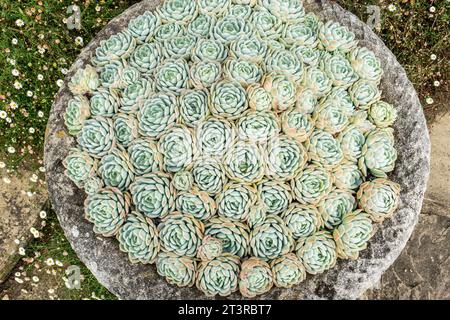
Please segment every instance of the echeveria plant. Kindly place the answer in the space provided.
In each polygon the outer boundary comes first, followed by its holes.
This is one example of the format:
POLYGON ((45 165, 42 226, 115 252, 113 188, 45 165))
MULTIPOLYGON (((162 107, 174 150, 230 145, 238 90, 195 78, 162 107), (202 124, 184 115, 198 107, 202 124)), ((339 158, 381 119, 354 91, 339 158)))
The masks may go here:
POLYGON ((73 71, 68 86, 72 94, 63 117, 69 135, 76 137, 77 147, 70 150, 63 162, 66 176, 88 195, 85 204, 85 218, 93 224, 95 234, 117 238, 119 248, 131 263, 156 264, 157 273, 170 284, 181 287, 196 287, 208 296, 228 296, 236 291, 249 298, 264 294, 273 287, 292 288, 304 280, 307 274, 321 273, 335 266, 337 259, 355 259, 368 245, 377 223, 392 216, 400 203, 400 186, 388 179, 397 159, 393 126, 398 114, 393 101, 385 101, 379 88, 383 74, 382 58, 367 48, 359 46, 355 34, 338 21, 323 21, 314 13, 305 11, 302 0, 167 0, 156 9, 131 18, 124 28, 99 43, 90 61, 73 71))

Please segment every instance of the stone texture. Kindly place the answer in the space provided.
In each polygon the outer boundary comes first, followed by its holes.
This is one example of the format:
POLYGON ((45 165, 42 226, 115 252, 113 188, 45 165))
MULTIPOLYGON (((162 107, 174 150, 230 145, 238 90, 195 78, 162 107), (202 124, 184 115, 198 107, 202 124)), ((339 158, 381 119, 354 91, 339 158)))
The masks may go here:
MULTIPOLYGON (((335 268, 319 276, 310 277, 299 286, 288 290, 275 289, 259 298, 266 299, 356 299, 364 292, 380 279, 382 273, 392 264, 402 251, 418 219, 429 173, 429 139, 424 116, 417 95, 404 70, 399 64, 392 53, 372 31, 356 17, 331 1, 325 0, 307 1, 306 8, 317 12, 322 18, 336 20, 346 25, 355 32, 361 44, 373 50, 382 61, 386 73, 381 85, 386 100, 396 106, 400 117, 396 124, 396 144, 399 151, 397 168, 390 177, 402 185, 401 205, 393 219, 385 222, 371 241, 368 249, 355 261, 340 261, 335 268)), ((92 231, 92 227, 83 217, 83 201, 85 196, 64 176, 62 162, 70 147, 76 146, 75 140, 66 134, 62 116, 71 94, 65 84, 61 89, 52 109, 47 129, 45 160, 47 172, 47 180, 52 202, 66 235, 80 258, 105 287, 122 299, 202 299, 206 298, 196 289, 173 287, 156 274, 154 266, 131 265, 124 254, 119 251, 115 240, 96 237, 92 231)), ((99 42, 124 27, 131 18, 155 7, 163 1, 144 1, 131 7, 120 16, 110 22, 85 49, 71 68, 68 79, 89 60, 92 51, 99 42)), ((241 295, 235 294, 229 298, 239 299, 241 295)))
POLYGON ((430 139, 432 144, 431 157, 431 170, 429 183, 419 221, 405 249, 397 260, 383 275, 377 287, 365 293, 364 298, 371 299, 450 299, 450 190, 447 185, 450 180, 450 151, 448 147, 450 143, 450 113, 435 121, 431 127, 430 139))
POLYGON ((19 247, 26 247, 27 244, 33 237, 30 231, 30 227, 36 227, 39 220, 39 214, 48 198, 47 190, 45 185, 39 185, 39 183, 32 183, 29 179, 32 173, 26 172, 20 172, 12 176, 7 176, 12 182, 8 184, 4 183, 0 185, 0 284, 4 281, 20 258, 18 251, 19 247), (27 192, 35 192, 30 198, 27 194, 27 192), (20 243, 15 243, 17 239, 20 243))

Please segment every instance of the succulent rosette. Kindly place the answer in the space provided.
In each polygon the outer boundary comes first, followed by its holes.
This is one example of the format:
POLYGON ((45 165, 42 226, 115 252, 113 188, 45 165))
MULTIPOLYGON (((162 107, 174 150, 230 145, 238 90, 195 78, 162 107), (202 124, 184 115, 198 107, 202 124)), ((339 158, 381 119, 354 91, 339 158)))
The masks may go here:
POLYGON ((191 215, 195 218, 202 221, 210 219, 216 212, 217 207, 216 203, 206 192, 193 189, 193 190, 181 192, 178 193, 175 203, 177 211, 185 215, 191 215))
POLYGON ((307 152, 301 143, 290 137, 286 136, 280 136, 268 142, 266 150, 266 176, 275 180, 286 181, 294 178, 304 167, 308 159, 307 152))
POLYGON ((181 257, 173 253, 159 252, 156 262, 156 268, 159 275, 165 278, 167 282, 173 285, 180 287, 189 287, 194 286, 197 267, 197 264, 194 258, 183 256, 181 257))
POLYGON ((92 195, 89 195, 85 201, 85 218, 94 225, 93 231, 97 234, 103 235, 105 237, 111 237, 116 235, 125 221, 129 211, 130 203, 129 195, 122 193, 119 189, 113 188, 105 188, 92 195))
POLYGON ((139 176, 149 173, 161 171, 163 161, 162 156, 158 150, 156 144, 151 140, 147 138, 140 138, 132 141, 129 145, 127 150, 129 155, 129 159, 130 163, 133 168, 136 175, 139 176))
POLYGON ((158 253, 160 249, 157 230, 155 225, 151 219, 147 218, 136 212, 132 212, 127 217, 126 221, 121 227, 117 235, 117 239, 119 242, 119 249, 123 252, 127 253, 129 260, 133 263, 151 264, 155 262, 158 253))
POLYGON ((350 120, 345 109, 342 108, 338 105, 329 100, 327 100, 318 106, 315 110, 313 114, 313 118, 317 129, 320 129, 334 135, 342 131, 349 126, 350 120))
POLYGON ((226 59, 228 55, 228 51, 227 46, 220 42, 216 40, 212 39, 200 39, 193 50, 192 60, 196 62, 201 61, 209 61, 222 62, 226 59))
POLYGON ((171 184, 168 175, 161 173, 150 173, 136 178, 129 188, 133 202, 138 212, 139 212, 150 218, 163 218, 173 211, 175 206, 175 191, 171 184))
POLYGON ((238 141, 227 152, 224 159, 224 167, 227 177, 234 181, 246 184, 251 184, 259 181, 264 177, 265 167, 263 161, 263 153, 262 148, 251 142, 238 141))
POLYGON ((268 48, 266 42, 262 41, 256 37, 241 37, 234 41, 230 45, 230 55, 234 58, 238 60, 243 60, 252 62, 257 63, 261 63, 264 59, 267 53, 268 48))
POLYGON ((189 72, 189 67, 187 63, 184 59, 166 59, 155 71, 155 83, 156 87, 159 91, 175 93, 176 95, 180 94, 183 90, 188 88, 189 72))
POLYGON ((331 169, 339 165, 343 161, 344 157, 342 149, 339 141, 333 137, 333 135, 328 132, 316 129, 313 133, 308 141, 307 146, 310 159, 319 163, 325 167, 331 169))
POLYGON ((198 0, 198 8, 200 13, 215 16, 219 16, 224 14, 228 9, 231 4, 231 0, 198 0))
POLYGON ((263 78, 263 87, 272 95, 273 99, 273 105, 276 112, 282 112, 288 109, 294 105, 296 100, 296 86, 293 80, 290 79, 287 75, 283 74, 275 73, 271 73, 263 78))
POLYGON ((106 186, 111 187, 117 188, 122 191, 126 191, 131 183, 134 179, 134 170, 131 165, 128 154, 125 152, 117 149, 113 149, 110 153, 104 156, 101 160, 99 165, 98 172, 104 182, 106 186))
POLYGON ((271 269, 268 263, 262 260, 255 257, 251 257, 243 262, 241 266, 241 270, 239 276, 239 288, 240 292, 244 297, 248 298, 252 298, 267 292, 272 288, 273 284, 273 278, 271 269))
POLYGON ((222 192, 217 196, 218 215, 233 220, 241 221, 245 221, 256 202, 257 198, 257 194, 256 190, 252 187, 245 185, 233 183, 228 183, 224 188, 222 192))
POLYGON ((248 253, 249 249, 249 235, 250 231, 247 225, 243 223, 237 221, 233 221, 227 218, 219 216, 209 219, 206 225, 205 235, 209 235, 222 241, 223 248, 223 252, 235 255, 241 258, 245 257, 248 253))
POLYGON ((257 225, 261 223, 266 219, 267 215, 267 211, 264 205, 257 203, 256 205, 251 208, 246 221, 247 225, 252 229, 257 225))
POLYGON ((137 68, 130 66, 126 66, 122 71, 121 78, 122 86, 126 87, 136 82, 138 82, 141 77, 142 76, 140 72, 137 68))
POLYGON ((353 104, 352 98, 351 97, 347 90, 341 87, 333 87, 333 88, 329 94, 322 100, 322 103, 327 104, 333 104, 339 107, 345 115, 349 116, 349 117, 355 114, 355 107, 353 104))
POLYGON ((84 185, 83 187, 85 192, 88 196, 93 195, 99 192, 104 186, 104 184, 102 180, 97 176, 93 176, 84 181, 84 185))
POLYGON ((291 190, 288 185, 282 182, 265 180, 260 183, 257 186, 259 200, 268 214, 280 214, 287 209, 290 204, 292 200, 291 190))
POLYGON ((318 205, 318 209, 322 217, 325 227, 329 229, 333 229, 342 223, 343 217, 348 213, 352 212, 356 207, 356 201, 353 195, 349 191, 337 189, 331 192, 324 197, 318 205))
POLYGON ((347 58, 342 54, 337 53, 335 54, 327 54, 323 56, 319 64, 319 66, 331 80, 334 86, 338 87, 347 88, 357 81, 359 77, 355 72, 353 68, 350 64, 347 58))
POLYGON ((193 49, 196 43, 196 37, 190 34, 186 34, 170 38, 172 39, 165 40, 164 44, 162 48, 163 55, 167 58, 180 59, 178 58, 189 59, 193 49))
POLYGON ((359 80, 352 85, 349 89, 349 93, 355 106, 358 108, 365 110, 369 108, 370 105, 379 101, 381 97, 381 93, 375 83, 363 80, 359 80))
POLYGON ((200 157, 195 161, 193 165, 192 172, 194 179, 195 184, 200 190, 205 191, 209 194, 213 196, 219 193, 223 188, 227 180, 225 174, 222 164, 217 160, 213 158, 205 157, 200 157))
POLYGON ((252 31, 250 25, 242 18, 234 16, 228 15, 219 19, 213 29, 211 37, 220 42, 224 44, 228 44, 236 40, 241 37, 246 36, 251 36, 252 31))
POLYGON ((250 109, 256 111, 270 111, 273 106, 273 98, 271 94, 259 84, 255 84, 247 87, 247 98, 250 109))
POLYGON ((250 110, 243 114, 237 123, 237 132, 240 139, 255 142, 265 142, 273 138, 278 134, 280 130, 280 126, 279 121, 277 117, 273 112, 263 111, 256 111, 250 110))
POLYGON ((255 63, 249 61, 233 59, 228 59, 224 64, 224 73, 229 79, 237 82, 241 84, 245 88, 251 85, 259 82, 262 78, 263 72, 259 66, 255 63))
POLYGON ((130 31, 125 30, 112 35, 109 39, 100 41, 100 45, 96 48, 95 53, 95 58, 91 61, 97 66, 103 66, 113 61, 118 61, 129 58, 131 54, 134 50, 136 46, 136 40, 133 36, 130 31))
POLYGON ((357 46, 358 42, 355 38, 355 34, 353 32, 349 31, 347 27, 342 25, 337 22, 332 21, 328 21, 320 26, 318 36, 321 42, 321 46, 326 50, 331 52, 338 51, 344 53, 348 53, 357 46))
POLYGON ((164 23, 155 29, 154 36, 154 41, 162 44, 164 41, 180 35, 186 34, 187 31, 185 26, 181 24, 177 23, 164 23))
POLYGON ((315 274, 319 274, 333 267, 336 263, 337 258, 336 247, 333 237, 328 231, 319 231, 314 234, 306 238, 300 238, 295 247, 297 257, 298 257, 308 273, 315 275, 315 274))
POLYGON ((395 108, 390 104, 383 101, 379 101, 379 102, 372 104, 369 109, 368 116, 371 122, 375 124, 379 128, 386 128, 392 125, 396 121, 397 117, 397 112, 395 108))
POLYGON ((115 146, 116 142, 114 131, 113 123, 111 119, 102 117, 94 117, 96 118, 89 119, 84 122, 82 130, 78 133, 77 137, 77 141, 81 148, 85 151, 91 156, 95 158, 100 158, 104 156, 115 146))
POLYGON ((123 91, 121 95, 120 102, 120 111, 124 113, 133 113, 137 112, 147 98, 152 94, 153 90, 154 83, 144 78, 126 87, 123 91))
POLYGON ((292 138, 301 143, 307 140, 314 130, 314 125, 315 123, 311 116, 300 111, 296 108, 282 113, 281 118, 282 130, 284 134, 292 138))
POLYGON ((313 67, 318 66, 320 59, 321 55, 319 50, 304 45, 301 45, 297 46, 292 46, 290 50, 296 55, 298 59, 302 61, 307 66, 311 66, 313 67))
POLYGON ((64 117, 64 122, 68 130, 70 135, 76 135, 82 130, 84 121, 86 121, 91 115, 89 101, 86 97, 82 96, 75 96, 73 99, 69 100, 64 117))
POLYGON ((159 15, 163 23, 173 23, 186 24, 190 21, 195 18, 198 12, 198 8, 197 1, 185 0, 166 0, 161 6, 156 9, 157 14, 159 15))
POLYGON ((137 114, 137 118, 139 122, 138 128, 141 135, 151 138, 159 138, 171 128, 174 126, 178 115, 178 108, 175 95, 167 93, 155 93, 143 102, 137 114))
POLYGON ((209 112, 207 105, 208 97, 205 91, 188 90, 183 92, 179 98, 180 114, 183 121, 187 126, 192 127, 196 127, 199 123, 205 119, 209 112))
POLYGON ((200 124, 197 130, 197 139, 196 139, 198 151, 204 156, 212 156, 219 157, 223 155, 228 149, 234 141, 234 133, 235 129, 233 124, 226 120, 210 117, 200 124))
POLYGON ((198 38, 208 38, 211 33, 214 26, 216 22, 217 21, 215 17, 207 14, 199 14, 198 16, 187 25, 187 32, 192 35, 198 38))
POLYGON ((250 6, 237 4, 234 4, 229 7, 227 14, 230 15, 245 19, 251 18, 250 17, 252 13, 252 10, 250 6))
POLYGON ((71 179, 79 188, 83 188, 84 184, 89 178, 94 177, 97 169, 97 161, 90 157, 87 153, 75 148, 72 148, 66 158, 64 159, 63 164, 65 168, 65 175, 71 179))
POLYGON ((194 179, 191 172, 189 171, 179 171, 173 175, 172 182, 173 187, 178 191, 188 191, 192 188, 194 183, 194 179))
POLYGON ((317 205, 322 199, 326 195, 332 190, 333 184, 333 179, 330 173, 323 167, 316 165, 309 165, 291 181, 291 186, 295 199, 302 204, 306 204, 317 205))
POLYGON ((275 259, 282 255, 289 253, 292 249, 294 245, 294 242, 291 231, 287 227, 283 220, 278 215, 268 215, 264 221, 260 224, 256 225, 250 234, 250 247, 254 256, 266 260, 275 259))
POLYGON ((72 78, 68 85, 71 92, 75 95, 80 95, 89 94, 95 91, 100 85, 99 77, 97 72, 95 68, 90 65, 86 65, 85 69, 78 69, 72 78))
POLYGON ((200 263, 196 276, 196 287, 203 292, 206 296, 211 297, 218 295, 223 296, 227 296, 238 290, 238 275, 240 268, 240 260, 237 256, 229 254, 224 254, 211 260, 200 263))
POLYGON ((146 41, 151 39, 154 35, 155 29, 161 25, 161 21, 158 15, 150 11, 146 11, 141 15, 135 18, 130 21, 127 28, 130 33, 136 38, 139 43, 142 43, 146 41))
POLYGON ((242 85, 235 81, 224 80, 214 84, 210 90, 210 96, 209 107, 213 115, 231 120, 238 118, 248 107, 245 90, 242 85))
POLYGON ((297 82, 300 83, 302 79, 304 71, 303 62, 297 58, 295 54, 290 51, 284 50, 278 50, 270 53, 266 59, 266 71, 269 72, 281 73, 287 75, 297 82))
POLYGON ((306 276, 306 272, 304 267, 295 254, 289 253, 271 261, 270 266, 272 270, 274 286, 278 287, 285 288, 290 288, 300 283, 305 280, 306 276))
POLYGON ((219 80, 222 74, 222 69, 221 65, 217 62, 213 61, 205 61, 201 61, 194 63, 191 67, 189 76, 190 78, 190 82, 194 88, 202 90, 203 89, 209 88, 215 83, 219 80))
POLYGON ((286 24, 283 30, 283 36, 281 40, 285 43, 287 47, 298 46, 307 46, 311 48, 315 48, 318 43, 317 32, 312 27, 300 22, 296 22, 292 23, 286 24))
POLYGON ((138 70, 145 75, 151 75, 157 67, 161 61, 162 57, 161 49, 160 44, 156 42, 150 43, 145 43, 137 47, 135 51, 132 54, 129 60, 130 65, 138 70))
POLYGON ((317 106, 318 104, 318 98, 312 89, 305 88, 298 91, 297 95, 297 99, 295 107, 299 112, 306 114, 312 114, 317 106))
POLYGON ((303 87, 311 90, 315 96, 319 98, 327 95, 332 89, 332 81, 323 71, 316 67, 306 67, 304 77, 302 83, 303 87))
POLYGON ((212 260, 217 257, 221 256, 223 252, 223 247, 222 242, 221 240, 211 236, 207 235, 203 237, 202 243, 198 249, 197 256, 201 261, 208 261, 212 260))
POLYGON ((94 92, 92 97, 90 99, 90 111, 92 116, 113 117, 117 112, 119 108, 119 101, 117 95, 105 89, 99 89, 94 92))
POLYGON ((385 179, 379 178, 372 181, 368 181, 362 184, 357 192, 357 196, 359 207, 369 214, 371 219, 375 222, 381 222, 388 218, 392 217, 399 204, 400 198, 400 185, 385 179))
POLYGON ((353 162, 357 162, 362 155, 362 150, 364 146, 366 139, 364 135, 358 127, 351 125, 344 130, 344 131, 340 133, 337 139, 339 141, 345 158, 353 162))
POLYGON ((283 29, 283 23, 281 19, 271 13, 267 10, 263 8, 259 8, 252 12, 250 20, 256 32, 261 39, 266 40, 277 40, 281 37, 283 29))
POLYGON ((365 110, 356 110, 351 119, 352 124, 365 134, 376 129, 376 126, 369 120, 369 116, 367 111, 365 110))
POLYGON ((163 218, 158 226, 158 230, 161 248, 162 251, 175 254, 179 256, 195 257, 198 249, 201 244, 205 231, 205 227, 201 221, 190 215, 185 215, 175 212, 163 218))
POLYGON ((300 238, 304 238, 308 237, 312 235, 318 231, 323 227, 323 221, 321 215, 318 210, 314 206, 310 205, 304 205, 295 203, 290 205, 288 209, 281 214, 281 217, 292 234, 292 236, 296 241, 300 238))
POLYGON ((383 70, 381 67, 381 63, 379 59, 375 56, 374 52, 364 47, 359 47, 354 49, 349 53, 348 58, 352 66, 361 79, 374 82, 379 83, 383 74, 383 70))
POLYGON ((336 187, 340 189, 355 191, 364 182, 365 178, 356 163, 349 161, 344 161, 341 165, 332 170, 332 174, 336 187))
POLYGON ((366 249, 369 240, 373 234, 373 226, 369 215, 361 210, 348 213, 343 216, 342 222, 333 232, 333 237, 336 243, 336 248, 338 257, 344 259, 357 259, 360 251, 366 249))
POLYGON ((194 154, 195 152, 193 148, 194 147, 193 134, 189 129, 181 125, 176 125, 170 129, 167 133, 160 138, 158 145, 158 149, 163 157, 163 165, 166 172, 174 173, 186 169, 193 161, 194 154))
POLYGON ((302 20, 305 15, 305 11, 301 0, 260 0, 258 5, 260 5, 268 10, 274 15, 281 19, 285 23, 297 21, 302 20))
POLYGON ((361 171, 366 175, 368 170, 369 172, 376 177, 382 178, 386 178, 388 173, 394 170, 395 162, 397 159, 397 152, 394 146, 394 137, 392 128, 386 128, 384 129, 377 129, 368 133, 365 144, 362 150, 362 156, 358 162, 361 171))
POLYGON ((124 64, 120 61, 112 61, 111 63, 107 64, 101 68, 100 79, 102 86, 107 88, 111 90, 117 89, 125 87, 121 77, 124 69, 124 64))
POLYGON ((139 135, 138 130, 138 123, 135 117, 136 116, 119 113, 113 118, 113 123, 116 140, 119 144, 126 148, 130 145, 130 143, 137 139, 139 135))

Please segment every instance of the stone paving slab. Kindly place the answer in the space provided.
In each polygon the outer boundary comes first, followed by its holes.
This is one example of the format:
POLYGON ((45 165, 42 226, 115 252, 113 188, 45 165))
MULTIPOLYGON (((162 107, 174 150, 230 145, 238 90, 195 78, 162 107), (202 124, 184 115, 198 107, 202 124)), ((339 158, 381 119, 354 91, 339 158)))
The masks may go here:
MULTIPOLYGON (((3 176, 11 181, 7 184, 2 180, 0 180, 0 284, 4 281, 21 256, 18 253, 19 247, 25 247, 33 237, 30 231, 30 227, 36 227, 39 220, 39 214, 48 198, 47 189, 45 185, 38 182, 36 183, 29 180, 31 174, 27 172, 21 172, 12 176, 3 176), (31 198, 26 192, 32 192, 31 198)), ((0 178, 2 178, 2 174, 0 171, 0 178)))

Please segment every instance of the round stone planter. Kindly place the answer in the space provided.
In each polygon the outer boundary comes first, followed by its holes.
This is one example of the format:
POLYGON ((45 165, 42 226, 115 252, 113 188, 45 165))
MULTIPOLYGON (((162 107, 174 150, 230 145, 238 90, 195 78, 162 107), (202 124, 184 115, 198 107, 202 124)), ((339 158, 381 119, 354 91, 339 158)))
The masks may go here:
MULTIPOLYGON (((335 268, 317 276, 310 276, 297 287, 290 289, 274 289, 259 298, 264 299, 355 299, 378 281, 382 274, 397 258, 407 242, 418 219, 429 174, 430 143, 423 111, 416 93, 405 72, 392 53, 370 29, 355 16, 329 0, 304 1, 306 9, 314 12, 326 20, 335 20, 349 27, 356 35, 361 45, 373 50, 381 60, 385 73, 381 85, 384 99, 395 106, 398 112, 398 119, 394 127, 396 131, 396 145, 399 155, 395 171, 389 177, 402 186, 401 204, 394 217, 380 225, 376 234, 371 240, 368 249, 362 252, 359 259, 355 261, 339 261, 335 268)), ((92 225, 84 219, 84 192, 80 190, 65 176, 62 162, 71 147, 76 147, 76 140, 67 134, 64 124, 63 115, 71 94, 66 84, 75 72, 89 61, 93 51, 101 41, 125 27, 130 19, 158 6, 163 0, 149 0, 136 4, 110 22, 83 51, 73 65, 67 77, 65 84, 61 89, 52 108, 47 128, 45 151, 45 162, 48 186, 54 208, 67 237, 79 257, 102 284, 121 299, 202 299, 206 297, 195 288, 180 288, 170 285, 157 274, 154 266, 142 265, 132 265, 128 260, 126 254, 120 252, 116 240, 97 237, 92 230, 92 225)), ((238 293, 229 297, 235 299, 242 298, 238 293)))

